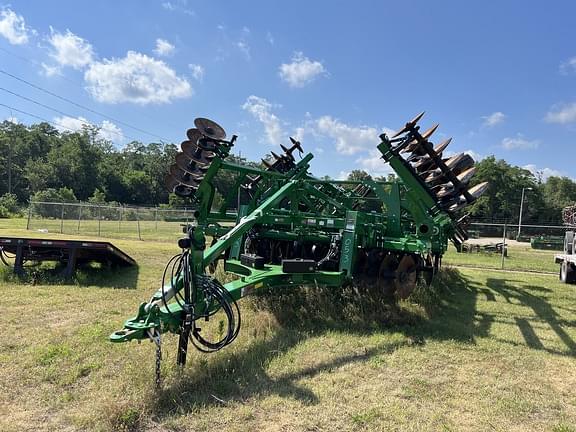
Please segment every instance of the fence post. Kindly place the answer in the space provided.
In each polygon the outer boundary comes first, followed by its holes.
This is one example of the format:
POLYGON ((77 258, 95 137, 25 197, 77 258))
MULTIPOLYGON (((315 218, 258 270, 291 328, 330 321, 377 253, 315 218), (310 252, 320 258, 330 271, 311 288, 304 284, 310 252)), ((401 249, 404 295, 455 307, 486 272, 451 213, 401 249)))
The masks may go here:
POLYGON ((118 231, 120 234, 121 229, 121 225, 122 215, 123 207, 121 206, 119 208, 119 212, 118 227, 118 231))
POLYGON ((155 230, 158 231, 158 209, 156 206, 155 211, 155 230))
POLYGON ((79 208, 79 214, 78 218, 77 233, 81 232, 80 231, 80 225, 82 213, 82 205, 80 205, 79 208))
POLYGON ((98 235, 100 238, 101 234, 101 206, 98 206, 98 235))
POLYGON ((138 236, 139 240, 142 240, 141 235, 140 226, 140 222, 139 217, 138 208, 136 208, 135 211, 137 222, 138 236))
POLYGON ((62 203, 61 206, 61 221, 60 232, 62 235, 63 231, 64 215, 64 203, 62 203))
POLYGON ((26 230, 28 230, 30 229, 30 225, 31 217, 32 207, 33 203, 31 201, 29 204, 28 214, 26 230))
POLYGON ((501 258, 501 269, 504 269, 506 245, 506 238, 507 224, 505 221, 503 228, 503 240, 501 258))

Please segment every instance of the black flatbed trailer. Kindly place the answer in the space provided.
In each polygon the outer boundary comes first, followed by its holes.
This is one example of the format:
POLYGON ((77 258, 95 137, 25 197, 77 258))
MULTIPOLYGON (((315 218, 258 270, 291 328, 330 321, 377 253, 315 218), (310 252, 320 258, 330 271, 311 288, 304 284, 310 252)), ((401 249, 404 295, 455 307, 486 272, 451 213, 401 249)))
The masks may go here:
POLYGON ((41 262, 46 261, 53 261, 65 263, 66 267, 63 273, 64 277, 72 277, 77 265, 92 262, 99 262, 106 265, 125 267, 136 265, 136 261, 111 243, 98 241, 72 240, 44 239, 32 238, 0 237, 0 257, 6 264, 5 257, 6 253, 14 255, 14 273, 21 275, 24 271, 23 263, 27 261, 41 262))

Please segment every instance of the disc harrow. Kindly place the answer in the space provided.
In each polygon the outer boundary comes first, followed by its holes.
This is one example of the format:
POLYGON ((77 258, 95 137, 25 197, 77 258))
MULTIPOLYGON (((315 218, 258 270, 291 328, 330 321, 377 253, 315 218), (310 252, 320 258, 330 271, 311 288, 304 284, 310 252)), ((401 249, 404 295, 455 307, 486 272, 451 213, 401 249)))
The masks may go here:
POLYGON ((167 332, 179 334, 178 363, 184 365, 189 341, 202 351, 216 351, 231 343, 240 330, 240 312, 237 301, 257 289, 298 284, 320 284, 337 288, 350 281, 363 280, 374 285, 385 296, 398 299, 408 298, 420 281, 429 284, 439 267, 450 240, 458 247, 467 239, 466 229, 467 219, 460 211, 479 197, 489 187, 486 182, 470 187, 475 172, 474 161, 467 153, 445 156, 451 138, 436 145, 430 140, 440 126, 434 125, 421 134, 419 123, 423 116, 421 112, 390 138, 385 134, 380 135, 380 143, 375 143, 383 158, 397 174, 398 181, 340 181, 315 178, 309 171, 312 154, 305 154, 301 143, 292 137, 289 146, 281 145, 282 153, 271 152, 258 168, 230 162, 227 158, 237 138, 235 134, 227 141, 225 129, 207 118, 196 118, 164 180, 168 190, 191 201, 195 207, 195 221, 184 228, 185 236, 178 243, 181 250, 167 265, 162 286, 149 301, 141 304, 136 315, 125 322, 124 328, 109 336, 114 343, 151 338, 160 348, 160 334, 167 332), (237 277, 224 285, 209 275, 221 260, 224 271, 237 277), (210 337, 210 322, 226 323, 215 339, 210 337), (229 179, 226 187, 219 186, 219 175, 229 179))

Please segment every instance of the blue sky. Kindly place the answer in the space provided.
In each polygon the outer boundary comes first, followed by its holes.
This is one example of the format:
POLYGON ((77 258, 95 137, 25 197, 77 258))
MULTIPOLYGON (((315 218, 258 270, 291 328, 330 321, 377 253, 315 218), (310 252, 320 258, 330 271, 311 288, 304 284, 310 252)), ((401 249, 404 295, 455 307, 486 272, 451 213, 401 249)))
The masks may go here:
POLYGON ((27 124, 39 121, 22 111, 53 121, 64 130, 89 122, 102 127, 101 134, 120 147, 131 140, 180 142, 196 116, 216 119, 230 134, 240 135, 236 151, 253 160, 289 141, 288 135, 300 137, 305 149, 316 154, 312 164, 314 174, 341 177, 353 169, 364 169, 376 175, 389 172, 375 150, 380 132, 401 128, 403 123, 424 109, 427 113, 422 122, 424 128, 440 122, 435 141, 452 136, 451 153, 467 151, 476 157, 494 156, 544 174, 575 177, 576 143, 576 3, 570 2, 355 1, 225 2, 184 0, 79 2, 78 1, 37 1, 0 2, 0 104, 0 119, 10 118, 27 124), (75 105, 29 86, 14 76, 72 101, 75 105))

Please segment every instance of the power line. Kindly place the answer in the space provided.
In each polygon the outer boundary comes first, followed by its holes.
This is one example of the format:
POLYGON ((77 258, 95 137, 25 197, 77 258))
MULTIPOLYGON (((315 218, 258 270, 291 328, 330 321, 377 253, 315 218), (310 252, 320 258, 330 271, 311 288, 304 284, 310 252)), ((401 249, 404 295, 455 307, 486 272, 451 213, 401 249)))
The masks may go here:
MULTIPOLYGON (((55 112, 64 116, 72 118, 77 118, 72 115, 62 111, 29 98, 2 87, 0 87, 0 91, 1 90, 8 93, 37 105, 55 112)), ((137 139, 131 136, 127 135, 122 132, 120 134, 115 130, 94 124, 87 121, 83 123, 96 127, 102 130, 110 132, 117 135, 121 135, 125 137, 129 138, 137 142, 137 139)))
POLYGON ((75 106, 93 113, 138 131, 145 134, 158 138, 163 141, 169 142, 172 140, 168 140, 156 134, 149 132, 107 115, 99 112, 90 108, 77 103, 69 99, 52 92, 34 84, 28 81, 10 73, 0 68, 0 73, 1 73, 28 85, 49 95, 57 98, 71 104, 75 106))
MULTIPOLYGON (((0 47, 0 51, 1 51, 22 61, 26 62, 35 66, 40 67, 46 69, 46 65, 43 63, 25 56, 17 54, 8 50, 3 47, 0 47)), ((58 75, 59 79, 63 79, 73 85, 83 87, 83 83, 78 80, 72 79, 64 75, 59 73, 58 75)), ((181 127, 181 125, 177 125, 176 123, 172 122, 169 119, 164 121, 177 128, 181 127)), ((150 119, 154 119, 153 117, 144 113, 140 114, 150 119)), ((148 134, 156 137, 161 138, 154 134, 148 134)), ((124 81, 128 82, 128 78, 124 78, 124 81)), ((123 123, 116 119, 115 119, 116 122, 123 123)), ((130 127, 136 128, 128 124, 126 124, 130 127)), ((101 115, 105 114, 98 114, 101 115)))

